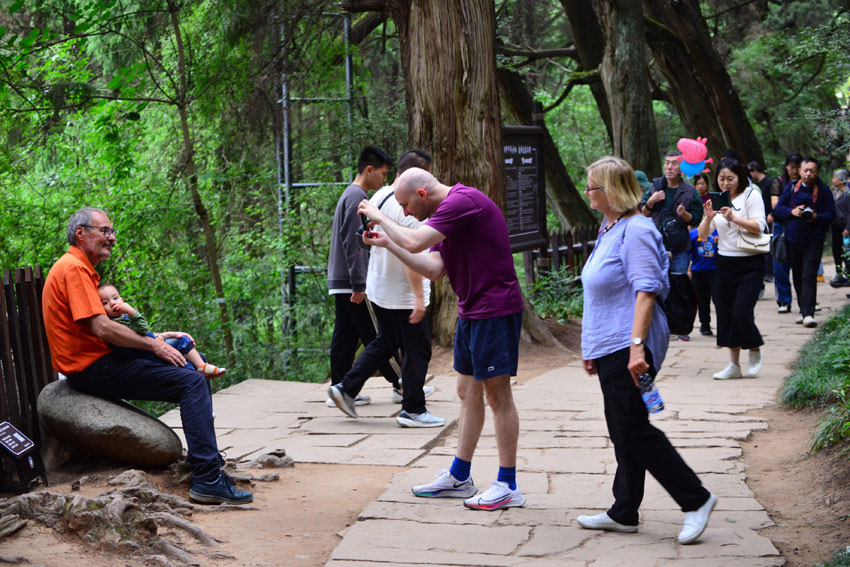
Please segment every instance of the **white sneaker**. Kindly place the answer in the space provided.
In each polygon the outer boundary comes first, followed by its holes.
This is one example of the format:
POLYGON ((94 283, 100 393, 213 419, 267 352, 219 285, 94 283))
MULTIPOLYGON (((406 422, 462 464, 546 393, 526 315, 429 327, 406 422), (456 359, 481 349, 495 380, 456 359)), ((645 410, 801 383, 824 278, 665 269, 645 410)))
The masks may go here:
POLYGON ((812 328, 817 326, 817 323, 813 316, 806 316, 802 322, 803 326, 808 328, 812 328))
POLYGON ((428 411, 419 414, 411 413, 402 410, 396 420, 399 426, 403 428, 411 428, 420 427, 424 428, 433 427, 440 427, 445 425, 445 419, 435 416, 428 411))
POLYGON ((617 522, 609 517, 607 513, 603 513, 595 516, 590 516, 582 515, 577 517, 577 522, 582 528, 600 530, 628 533, 634 533, 638 531, 638 525, 625 525, 617 522))
POLYGON ((757 375, 761 368, 763 356, 761 350, 749 350, 749 363, 747 369, 747 375, 752 377, 757 375))
POLYGON ((801 315, 799 315, 795 321, 796 324, 802 324, 804 321, 804 317, 801 313, 801 315))
MULTIPOLYGON (((401 388, 397 389, 393 388, 391 396, 391 401, 394 403, 401 404, 403 399, 403 391, 401 388)), ((425 385, 423 388, 424 397, 427 398, 436 391, 434 386, 425 385)))
POLYGON ((516 507, 520 507, 524 505, 526 500, 518 487, 514 490, 510 489, 507 483, 500 481, 493 481, 488 489, 482 494, 469 498, 464 501, 464 506, 473 509, 492 511, 503 508, 516 507))
POLYGON ((822 308, 819 303, 816 303, 814 309, 815 312, 821 311, 822 309, 822 308))
MULTIPOLYGON (((367 395, 359 394, 355 399, 355 406, 369 405, 371 402, 371 397, 367 395)), ((329 397, 326 401, 327 407, 337 407, 334 401, 329 397)))
POLYGON ((695 542, 705 530, 709 517, 717 502, 717 498, 714 494, 710 494, 708 499, 704 505, 697 510, 692 512, 686 512, 683 528, 678 537, 679 544, 690 544, 695 542))
POLYGON ((415 496, 430 498, 467 498, 476 494, 478 490, 475 486, 471 476, 467 479, 463 481, 459 481, 451 474, 449 470, 442 470, 438 474, 435 480, 428 484, 413 487, 412 491, 415 496))
POLYGON ((741 372, 740 366, 730 362, 727 367, 723 370, 714 374, 713 378, 718 380, 722 380, 738 378, 742 378, 743 376, 741 372))
POLYGON ((788 304, 783 303, 778 306, 778 308, 777 312, 780 313, 789 313, 790 311, 790 305, 788 304))

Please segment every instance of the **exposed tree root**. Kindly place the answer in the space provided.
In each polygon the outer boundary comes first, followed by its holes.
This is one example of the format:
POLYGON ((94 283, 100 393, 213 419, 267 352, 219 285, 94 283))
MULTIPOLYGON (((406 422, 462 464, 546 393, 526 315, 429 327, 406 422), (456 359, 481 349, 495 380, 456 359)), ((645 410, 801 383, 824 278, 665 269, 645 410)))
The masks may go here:
MULTIPOLYGON (((170 565, 170 559, 186 565, 199 564, 190 552, 181 546, 179 532, 187 534, 201 545, 209 548, 216 547, 218 543, 214 538, 184 518, 204 508, 198 508, 183 498, 162 492, 147 481, 147 477, 139 471, 128 471, 109 481, 114 485, 131 483, 127 486, 113 488, 92 499, 79 494, 53 494, 45 491, 20 495, 0 502, 0 539, 22 529, 30 520, 53 529, 59 533, 76 535, 88 545, 98 550, 141 555, 155 563, 170 565), (169 528, 168 533, 158 535, 159 526, 169 528)), ((218 506, 213 508, 217 512, 245 508, 240 506, 218 506)), ((10 558, 4 562, 18 561, 24 558, 10 558)))

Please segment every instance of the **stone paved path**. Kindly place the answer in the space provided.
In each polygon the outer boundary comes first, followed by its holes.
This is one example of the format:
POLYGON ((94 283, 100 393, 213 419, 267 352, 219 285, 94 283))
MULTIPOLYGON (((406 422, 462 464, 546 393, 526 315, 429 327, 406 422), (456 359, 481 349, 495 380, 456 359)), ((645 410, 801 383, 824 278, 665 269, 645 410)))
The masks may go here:
MULTIPOLYGON (((438 471, 449 466, 455 448, 457 408, 453 377, 438 376, 429 381, 438 389, 429 401, 429 410, 447 420, 446 429, 398 429, 393 418, 401 406, 390 403, 389 389, 382 379, 371 380, 365 392, 373 397, 372 405, 358 408, 360 419, 346 419, 338 409, 325 407, 325 385, 249 380, 215 394, 214 400, 220 447, 244 460, 281 447, 298 462, 405 466, 385 493, 363 510, 327 563, 328 567, 405 566, 532 566, 536 567, 716 565, 779 566, 785 562, 771 542, 757 531, 773 523, 746 483, 746 471, 739 442, 769 424, 748 414, 749 410, 773 404, 795 354, 814 332, 795 324, 796 313, 777 315, 771 284, 757 307, 757 323, 765 339, 765 363, 758 378, 715 382, 710 375, 727 365, 727 351, 715 348, 714 339, 694 333, 690 342, 672 340, 658 384, 667 409, 652 419, 668 436, 708 489, 719 496, 719 504, 699 545, 681 546, 675 541, 683 516, 672 500, 648 474, 639 534, 604 533, 580 529, 574 520, 579 514, 603 512, 611 502, 611 484, 615 468, 614 453, 607 437, 597 379, 584 374, 579 362, 536 377, 513 389, 521 421, 518 460, 518 482, 528 501, 525 507, 489 513, 465 509, 458 499, 423 500, 412 495, 409 487, 431 480, 438 471)), ((483 491, 495 477, 497 456, 490 411, 473 463, 472 476, 483 491)), ((821 311, 817 318, 821 323, 845 303, 845 290, 818 284, 821 311)), ((163 419, 180 432, 177 412, 170 412, 163 419)))

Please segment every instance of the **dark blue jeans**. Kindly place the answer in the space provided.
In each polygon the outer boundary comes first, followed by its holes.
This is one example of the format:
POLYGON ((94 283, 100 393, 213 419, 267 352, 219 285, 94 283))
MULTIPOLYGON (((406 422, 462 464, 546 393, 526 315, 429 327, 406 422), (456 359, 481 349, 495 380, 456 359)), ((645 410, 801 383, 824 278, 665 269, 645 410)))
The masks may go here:
MULTIPOLYGON (((790 274, 791 268, 791 263, 783 264, 773 260, 774 272, 774 281, 777 304, 786 304, 791 305, 792 300, 791 291, 791 278, 790 274)), ((784 226, 776 221, 774 224, 774 238, 777 238, 784 230, 784 226)))
POLYGON ((193 482, 213 482, 219 477, 219 454, 214 430, 211 399, 208 382, 203 375, 194 370, 173 366, 144 351, 137 351, 137 356, 114 352, 103 357, 81 372, 67 376, 69 385, 80 392, 112 399, 147 400, 179 403, 182 424, 188 447, 188 462, 193 468, 193 482))

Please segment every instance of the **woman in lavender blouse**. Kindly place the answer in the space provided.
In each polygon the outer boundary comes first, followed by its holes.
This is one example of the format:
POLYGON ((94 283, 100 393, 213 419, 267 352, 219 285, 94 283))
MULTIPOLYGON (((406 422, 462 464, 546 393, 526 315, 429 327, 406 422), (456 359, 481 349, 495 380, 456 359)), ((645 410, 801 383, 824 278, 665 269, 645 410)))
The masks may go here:
POLYGON ((685 514, 684 525, 678 537, 680 544, 694 543, 703 532, 717 499, 704 488, 696 475, 681 458, 662 431, 650 424, 647 411, 638 388, 638 376, 647 372, 654 376, 663 361, 669 339, 669 331, 663 310, 656 306, 656 296, 666 296, 669 289, 667 275, 669 261, 660 235, 651 220, 636 213, 641 191, 630 165, 617 157, 603 157, 588 167, 586 192, 592 208, 602 212, 604 220, 594 248, 582 272, 584 303, 582 326, 582 356, 587 374, 598 374, 603 396, 606 421, 615 452, 617 468, 613 485, 614 503, 607 512, 594 516, 579 516, 577 522, 583 528, 632 533, 638 531, 639 509, 644 493, 645 474, 648 470, 670 494, 685 514))

